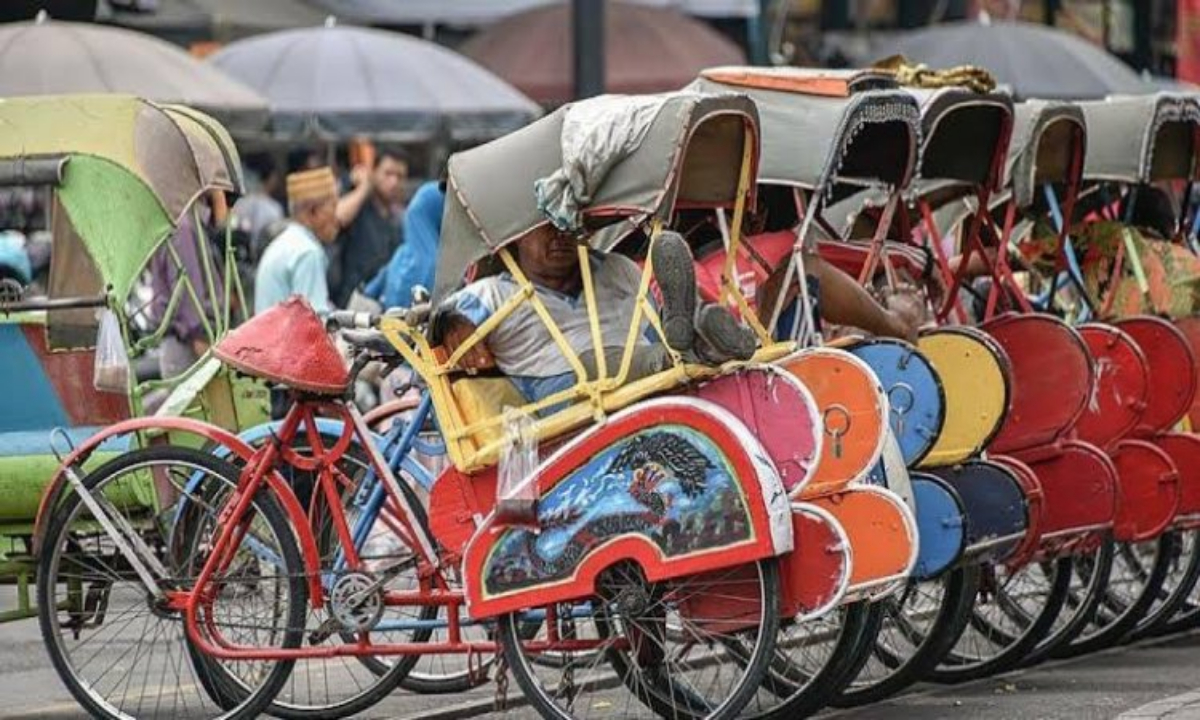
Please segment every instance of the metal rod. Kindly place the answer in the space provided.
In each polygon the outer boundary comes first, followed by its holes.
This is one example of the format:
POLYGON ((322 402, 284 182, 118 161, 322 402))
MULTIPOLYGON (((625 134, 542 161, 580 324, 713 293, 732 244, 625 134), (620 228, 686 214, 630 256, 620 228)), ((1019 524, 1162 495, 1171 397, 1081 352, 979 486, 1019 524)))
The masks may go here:
POLYGON ((0 312, 5 314, 28 311, 97 308, 106 307, 108 303, 106 295, 101 295, 93 297, 54 299, 36 299, 11 302, 0 302, 0 312))
POLYGON ((573 0, 572 9, 572 29, 574 53, 574 95, 576 99, 583 99, 603 94, 605 90, 605 41, 604 36, 605 14, 604 0, 573 0))

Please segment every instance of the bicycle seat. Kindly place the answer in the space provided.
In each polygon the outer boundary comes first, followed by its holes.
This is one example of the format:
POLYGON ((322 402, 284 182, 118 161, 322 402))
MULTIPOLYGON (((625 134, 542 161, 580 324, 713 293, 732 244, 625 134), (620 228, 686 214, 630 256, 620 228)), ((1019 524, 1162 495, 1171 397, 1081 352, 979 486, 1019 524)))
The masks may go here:
POLYGON ((400 354, 396 347, 392 344, 382 332, 375 330, 343 330, 341 334, 342 338, 357 351, 366 351, 381 359, 388 359, 399 358, 400 354))
POLYGON ((294 296, 254 317, 225 336, 212 350, 216 357, 244 374, 283 384, 291 388, 321 395, 341 395, 350 381, 348 366, 329 336, 322 321, 305 299, 294 296))

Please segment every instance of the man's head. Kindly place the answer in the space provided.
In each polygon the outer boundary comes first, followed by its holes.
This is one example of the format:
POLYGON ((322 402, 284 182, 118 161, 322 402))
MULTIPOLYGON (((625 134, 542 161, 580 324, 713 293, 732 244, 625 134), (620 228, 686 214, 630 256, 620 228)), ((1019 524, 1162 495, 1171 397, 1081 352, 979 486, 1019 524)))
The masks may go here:
POLYGON ((332 172, 328 167, 323 167, 290 174, 287 179, 287 188, 290 214, 294 220, 310 229, 322 243, 331 243, 336 239, 339 229, 336 215, 337 193, 336 181, 332 172))
POLYGON ((381 150, 375 157, 371 173, 371 180, 372 186, 379 200, 387 205, 400 201, 404 186, 408 176, 408 164, 406 159, 399 151, 389 150, 381 150))
POLYGON ((559 283, 574 280, 579 274, 579 261, 577 249, 579 241, 575 235, 561 231, 550 224, 546 224, 528 233, 516 242, 516 259, 523 271, 545 285, 547 280, 559 283))

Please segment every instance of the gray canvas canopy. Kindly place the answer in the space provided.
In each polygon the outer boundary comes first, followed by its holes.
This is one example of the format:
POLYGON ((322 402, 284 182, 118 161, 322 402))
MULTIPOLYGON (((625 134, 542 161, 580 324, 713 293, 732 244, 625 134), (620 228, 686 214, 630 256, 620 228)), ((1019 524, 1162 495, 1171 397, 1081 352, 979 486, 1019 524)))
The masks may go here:
POLYGON ((952 87, 933 90, 911 88, 907 90, 918 100, 921 109, 922 143, 918 177, 924 180, 949 180, 996 189, 1002 185, 1003 166, 995 162, 998 153, 1007 148, 1012 128, 1013 101, 1008 95, 997 93, 980 94, 965 88, 952 87))
MULTIPOLYGON (((965 88, 951 87, 933 90, 913 88, 904 89, 919 104, 921 132, 917 168, 907 195, 927 200, 935 209, 950 205, 966 208, 964 197, 973 196, 977 187, 999 189, 1004 181, 1005 167, 1001 162, 1012 135, 1014 106, 1010 96, 1000 93, 980 94, 965 88)), ((829 226, 842 235, 857 234, 853 229, 863 209, 882 206, 887 196, 873 188, 853 194, 828 207, 823 216, 829 226)))
MULTIPOLYGON (((827 191, 834 182, 861 186, 884 185, 904 188, 912 177, 918 157, 920 125, 919 109, 914 96, 900 89, 866 89, 841 97, 755 87, 725 79, 740 74, 740 68, 714 68, 690 85, 690 89, 707 92, 744 92, 756 102, 761 116, 763 149, 758 178, 760 183, 797 186, 814 191, 827 191)), ((804 70, 747 68, 743 71, 747 77, 766 76, 783 80, 806 75, 804 70)))
POLYGON ((1058 101, 1032 100, 1018 104, 1015 109, 1014 127, 1007 158, 1005 185, 1013 195, 1019 207, 1027 207, 1033 203, 1037 188, 1046 183, 1078 183, 1081 178, 1082 164, 1074 161, 1087 149, 1087 127, 1083 112, 1077 105, 1058 101))
MULTIPOLYGON (((586 226, 594 229, 629 219, 668 218, 676 207, 730 207, 736 202, 746 142, 750 142, 750 179, 757 161, 759 117, 754 103, 745 95, 708 95, 691 92, 678 92, 660 96, 662 103, 635 149, 619 158, 591 158, 596 167, 612 163, 582 210, 586 226)), ((492 142, 451 156, 448 169, 447 195, 437 273, 435 296, 440 297, 459 283, 466 269, 472 264, 550 220, 538 206, 534 185, 564 168, 562 128, 574 104, 566 106, 520 130, 492 142)), ((593 246, 608 246, 614 236, 610 233, 592 237, 593 246)), ((627 96, 628 103, 644 102, 645 96, 627 96)))
POLYGON ((1085 161, 1084 179, 1090 181, 1112 181, 1134 183, 1173 179, 1193 179, 1196 173, 1195 148, 1196 125, 1200 122, 1200 107, 1193 98, 1180 94, 1160 93, 1153 95, 1110 98, 1106 100, 1080 103, 1091 139, 1085 161))

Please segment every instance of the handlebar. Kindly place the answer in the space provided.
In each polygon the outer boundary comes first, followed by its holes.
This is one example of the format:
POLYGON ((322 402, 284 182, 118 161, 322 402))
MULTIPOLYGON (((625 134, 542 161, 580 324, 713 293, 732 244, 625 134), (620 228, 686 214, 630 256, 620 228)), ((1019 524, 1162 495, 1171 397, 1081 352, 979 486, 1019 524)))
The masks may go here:
POLYGON ((346 311, 342 310, 330 312, 326 319, 326 327, 329 331, 353 329, 369 329, 374 327, 378 324, 379 316, 373 313, 346 311))
MULTIPOLYGON (((330 312, 326 318, 326 327, 329 332, 344 330, 369 329, 378 327, 381 316, 375 313, 359 312, 342 310, 330 312)), ((385 312, 383 316, 397 318, 409 325, 414 327, 422 325, 427 322, 431 312, 431 305, 427 303, 421 303, 409 308, 394 308, 385 312)))

